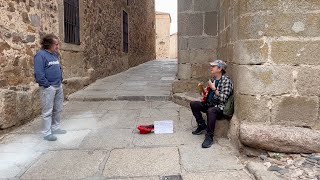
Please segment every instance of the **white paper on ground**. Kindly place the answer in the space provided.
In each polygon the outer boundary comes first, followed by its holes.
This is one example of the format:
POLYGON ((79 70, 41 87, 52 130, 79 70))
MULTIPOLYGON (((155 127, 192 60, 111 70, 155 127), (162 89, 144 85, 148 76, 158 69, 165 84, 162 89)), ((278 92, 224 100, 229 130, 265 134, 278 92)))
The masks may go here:
POLYGON ((173 133, 173 121, 171 120, 166 120, 162 121, 154 121, 154 133, 156 134, 160 134, 173 133))

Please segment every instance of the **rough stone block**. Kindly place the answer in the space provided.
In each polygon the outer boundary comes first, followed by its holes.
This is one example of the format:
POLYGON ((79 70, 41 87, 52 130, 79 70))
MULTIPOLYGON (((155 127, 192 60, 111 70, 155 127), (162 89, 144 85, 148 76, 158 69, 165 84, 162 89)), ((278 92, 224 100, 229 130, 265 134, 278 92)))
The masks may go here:
POLYGON ((187 50, 188 48, 188 38, 180 37, 179 36, 178 46, 178 50, 187 50))
POLYGON ((218 2, 217 0, 211 1, 213 0, 198 0, 194 1, 194 11, 202 11, 206 12, 211 11, 216 11, 218 6, 218 2))
POLYGON ((292 0, 288 1, 288 0, 284 1, 270 0, 240 0, 239 2, 241 13, 249 13, 253 12, 270 10, 278 12, 288 12, 286 13, 298 12, 300 13, 312 10, 319 10, 320 8, 320 2, 316 0, 292 0))
POLYGON ((189 11, 191 11, 193 8, 193 0, 178 0, 178 12, 189 11))
POLYGON ((319 142, 320 135, 320 131, 313 130, 305 128, 295 127, 288 127, 276 125, 254 124, 250 124, 242 123, 240 126, 240 140, 243 144, 254 148, 261 149, 269 151, 289 153, 320 153, 320 140, 319 142))
POLYGON ((303 64, 303 65, 307 64, 308 65, 319 65, 320 63, 319 58, 320 60, 320 41, 309 41, 305 42, 295 41, 282 41, 278 42, 274 42, 271 44, 272 46, 271 56, 274 62, 278 64, 299 65, 303 64))
POLYGON ((192 92, 198 92, 197 84, 200 82, 196 80, 177 80, 173 82, 172 87, 172 92, 175 93, 192 92))
POLYGON ((315 96, 313 95, 319 96, 320 94, 320 71, 319 67, 301 67, 298 69, 298 73, 296 83, 296 87, 299 94, 303 96, 315 96))
POLYGON ((311 96, 307 97, 286 97, 274 98, 273 101, 272 115, 273 117, 271 123, 276 125, 293 126, 308 126, 312 128, 315 126, 318 120, 319 103, 319 99, 317 96, 309 97, 311 96))
POLYGON ((275 95, 287 93, 291 93, 293 86, 293 77, 292 73, 293 69, 292 67, 280 66, 248 66, 244 65, 244 66, 240 65, 234 69, 236 71, 234 75, 235 81, 237 81, 237 87, 235 88, 239 93, 244 94, 248 94, 255 95, 259 94, 264 95, 275 95))
POLYGON ((217 48, 218 42, 217 38, 215 37, 191 37, 190 39, 189 37, 189 41, 188 45, 189 49, 207 49, 211 50, 217 48))
POLYGON ((218 31, 218 24, 217 19, 218 21, 217 15, 218 17, 217 12, 206 12, 205 15, 205 19, 204 30, 205 34, 213 36, 216 36, 218 31))
POLYGON ((238 41, 235 43, 234 50, 234 58, 233 62, 239 64, 259 64, 267 62, 268 58, 268 44, 261 40, 258 40, 254 41, 238 41))
POLYGON ((248 16, 244 16, 240 19, 239 34, 239 38, 244 39, 259 39, 264 36, 271 37, 287 36, 298 37, 318 37, 320 32, 318 25, 320 18, 317 14, 284 14, 278 15, 274 14, 272 15, 262 15, 248 16))
POLYGON ((207 64, 193 64, 191 68, 192 70, 192 77, 193 79, 204 78, 209 77, 210 73, 209 75, 209 65, 207 64))
POLYGON ((235 98, 235 112, 237 116, 241 121, 256 122, 266 122, 270 121, 270 109, 268 106, 269 102, 272 100, 266 97, 261 97, 246 95, 237 95, 235 98))
POLYGON ((201 13, 193 14, 183 13, 179 13, 178 16, 178 29, 179 35, 184 36, 198 36, 203 34, 203 14, 201 13))
POLYGON ((215 59, 216 59, 216 55, 214 50, 210 50, 198 49, 200 50, 195 49, 194 50, 190 50, 190 62, 193 63, 200 63, 207 64, 215 59))
POLYGON ((177 53, 179 53, 178 56, 178 62, 181 63, 190 63, 190 51, 188 50, 181 50, 177 53))
POLYGON ((178 73, 177 75, 178 79, 190 79, 191 77, 191 64, 183 64, 179 63, 178 68, 178 73))

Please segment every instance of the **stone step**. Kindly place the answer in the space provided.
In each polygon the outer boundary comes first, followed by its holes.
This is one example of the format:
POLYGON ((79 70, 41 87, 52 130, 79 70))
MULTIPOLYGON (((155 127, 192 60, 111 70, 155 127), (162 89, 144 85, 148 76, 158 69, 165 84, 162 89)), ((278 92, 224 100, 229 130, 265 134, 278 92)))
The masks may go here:
POLYGON ((170 101, 172 97, 171 95, 163 95, 147 96, 149 95, 144 96, 134 95, 128 95, 120 96, 107 94, 103 95, 97 95, 93 94, 89 95, 75 94, 70 94, 67 99, 70 101, 116 101, 120 100, 135 101, 170 101))
MULTIPOLYGON (((201 100, 201 96, 197 93, 192 93, 188 92, 184 93, 174 93, 171 100, 176 103, 185 107, 190 108, 190 102, 193 101, 197 100, 199 101, 201 100)), ((227 138, 229 129, 230 119, 225 118, 223 119, 218 119, 216 122, 215 133, 215 137, 222 137, 227 138)), ((204 117, 206 120, 205 114, 204 117)))

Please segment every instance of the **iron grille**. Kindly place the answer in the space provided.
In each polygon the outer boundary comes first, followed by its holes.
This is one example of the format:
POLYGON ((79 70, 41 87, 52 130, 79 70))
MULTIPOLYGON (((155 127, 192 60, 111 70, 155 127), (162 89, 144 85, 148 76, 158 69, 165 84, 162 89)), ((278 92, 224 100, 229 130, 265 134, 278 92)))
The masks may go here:
POLYGON ((79 13, 79 0, 64 0, 64 28, 65 42, 68 43, 80 45, 80 32, 79 13))

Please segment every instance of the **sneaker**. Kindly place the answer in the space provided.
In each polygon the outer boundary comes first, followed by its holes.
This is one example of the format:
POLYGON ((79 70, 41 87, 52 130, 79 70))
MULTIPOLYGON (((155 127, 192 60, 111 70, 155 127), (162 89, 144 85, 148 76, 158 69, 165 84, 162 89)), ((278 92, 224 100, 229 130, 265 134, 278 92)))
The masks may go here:
POLYGON ((52 130, 52 134, 65 134, 68 132, 66 130, 58 129, 53 131, 52 130))
POLYGON ((50 134, 44 137, 44 139, 48 141, 56 141, 57 139, 57 137, 52 134, 50 134))
POLYGON ((206 136, 204 142, 202 144, 202 148, 207 148, 211 147, 214 143, 213 136, 207 135, 206 136))
POLYGON ((191 133, 194 135, 200 135, 206 133, 206 127, 204 126, 198 126, 198 128, 191 133))

